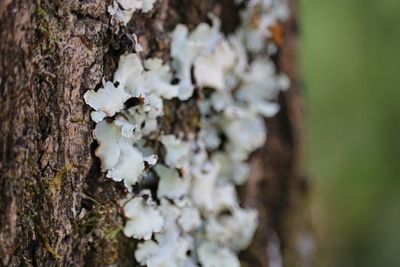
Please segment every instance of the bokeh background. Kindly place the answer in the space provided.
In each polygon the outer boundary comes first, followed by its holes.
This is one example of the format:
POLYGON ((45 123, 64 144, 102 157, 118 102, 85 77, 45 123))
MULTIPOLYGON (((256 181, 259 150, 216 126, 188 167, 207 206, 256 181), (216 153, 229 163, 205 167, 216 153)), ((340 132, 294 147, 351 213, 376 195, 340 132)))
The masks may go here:
POLYGON ((301 53, 301 61, 308 108, 308 142, 307 151, 310 173, 314 181, 313 218, 319 241, 318 267, 393 267, 400 266, 400 0, 302 0, 300 9, 302 34, 301 53))

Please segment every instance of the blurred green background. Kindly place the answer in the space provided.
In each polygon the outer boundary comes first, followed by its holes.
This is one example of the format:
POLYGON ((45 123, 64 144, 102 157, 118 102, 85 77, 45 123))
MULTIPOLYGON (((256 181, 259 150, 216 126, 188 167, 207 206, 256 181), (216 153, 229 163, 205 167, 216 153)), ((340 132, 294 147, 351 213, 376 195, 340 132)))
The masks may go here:
POLYGON ((301 0, 301 11, 302 41, 301 45, 302 69, 308 109, 308 164, 315 187, 313 214, 320 249, 317 267, 400 267, 400 13, 400 0, 301 0))

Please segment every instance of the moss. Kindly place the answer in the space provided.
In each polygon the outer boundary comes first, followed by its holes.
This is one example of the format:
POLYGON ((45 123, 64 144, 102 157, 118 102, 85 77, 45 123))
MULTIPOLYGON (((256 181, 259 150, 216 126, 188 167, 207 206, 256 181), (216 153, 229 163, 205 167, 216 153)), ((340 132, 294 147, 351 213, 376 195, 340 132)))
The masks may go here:
POLYGON ((54 14, 54 11, 48 9, 43 7, 39 0, 36 6, 35 11, 37 22, 37 28, 40 46, 42 52, 52 55, 53 59, 56 55, 57 49, 57 45, 61 40, 62 33, 66 28, 65 22, 60 18, 54 14))
POLYGON ((34 177, 37 171, 36 168, 37 170, 37 165, 35 160, 31 154, 28 158, 27 162, 30 175, 30 176, 34 177))
POLYGON ((91 197, 89 197, 85 193, 85 198, 94 202, 92 209, 86 213, 82 220, 75 226, 79 231, 81 239, 91 240, 91 254, 94 256, 90 265, 105 265, 114 264, 117 260, 119 256, 118 241, 117 237, 122 229, 122 224, 118 215, 118 211, 114 203, 103 203, 91 197))
POLYGON ((70 163, 66 163, 61 169, 56 172, 55 176, 51 179, 47 178, 43 179, 45 185, 50 192, 53 198, 55 198, 58 194, 61 188, 62 180, 63 177, 69 172, 76 167, 70 163))
POLYGON ((22 222, 25 223, 29 223, 33 220, 32 219, 30 214, 21 213, 19 216, 22 222))
POLYGON ((86 119, 82 118, 72 118, 69 120, 73 123, 78 123, 83 125, 87 125, 91 123, 86 119))
POLYGON ((121 233, 120 232, 117 236, 118 241, 117 245, 118 247, 118 251, 120 255, 125 255, 125 257, 119 257, 118 260, 118 266, 140 266, 135 260, 134 256, 137 247, 138 241, 127 237, 121 233), (132 255, 128 258, 127 255, 132 255))
POLYGON ((48 17, 48 14, 46 10, 39 5, 37 6, 36 7, 35 11, 37 15, 37 16, 41 18, 45 18, 48 17))
POLYGON ((50 244, 48 238, 45 237, 44 240, 44 244, 46 249, 53 257, 53 258, 57 260, 57 259, 61 259, 61 257, 50 244))

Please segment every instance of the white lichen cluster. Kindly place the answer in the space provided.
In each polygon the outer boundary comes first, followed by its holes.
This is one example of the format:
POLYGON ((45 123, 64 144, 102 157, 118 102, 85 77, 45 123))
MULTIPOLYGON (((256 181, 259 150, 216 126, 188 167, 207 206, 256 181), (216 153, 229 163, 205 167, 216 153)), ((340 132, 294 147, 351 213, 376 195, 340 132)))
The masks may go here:
POLYGON ((144 13, 148 13, 153 8, 154 4, 157 0, 114 0, 112 4, 108 8, 108 12, 113 18, 113 23, 117 22, 125 26, 130 20, 135 12, 140 11, 144 13))
MULTIPOLYGON (((156 195, 145 189, 136 194, 132 193, 122 202, 127 220, 124 229, 125 235, 141 240, 135 253, 135 258, 139 263, 150 267, 175 266, 233 267, 241 265, 236 254, 250 245, 258 220, 256 210, 240 208, 235 186, 243 184, 249 175, 250 168, 247 161, 251 153, 265 143, 267 133, 263 118, 275 115, 279 109, 276 99, 279 92, 288 88, 289 83, 286 75, 278 74, 270 57, 277 50, 270 38, 269 28, 286 18, 288 12, 284 0, 252 0, 243 11, 241 25, 235 33, 227 37, 220 33, 220 20, 211 14, 213 25, 201 23, 190 33, 185 25, 178 25, 171 34, 171 67, 157 58, 142 61, 136 53, 122 56, 112 81, 103 82, 103 87, 96 91, 90 90, 84 96, 85 100, 94 110, 90 116, 97 124, 93 134, 99 145, 95 153, 101 160, 101 167, 108 177, 116 181, 122 181, 130 192, 133 185, 159 180, 156 195), (162 134, 158 122, 164 118, 163 102, 175 98, 183 101, 192 97, 195 89, 199 91, 198 109, 201 115, 200 132, 179 136, 162 134), (161 143, 162 149, 154 149, 156 143, 161 143), (178 83, 171 84, 173 78, 179 79, 178 83)), ((148 11, 147 4, 152 5, 155 1, 120 1, 126 3, 142 3, 130 9, 148 11)))

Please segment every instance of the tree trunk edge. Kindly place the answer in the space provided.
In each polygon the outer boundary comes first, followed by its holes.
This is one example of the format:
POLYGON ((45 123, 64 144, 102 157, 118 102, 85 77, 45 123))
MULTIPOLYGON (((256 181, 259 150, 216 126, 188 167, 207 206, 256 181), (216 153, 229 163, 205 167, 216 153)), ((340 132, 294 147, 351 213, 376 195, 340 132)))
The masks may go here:
MULTIPOLYGON (((118 262, 118 266, 131 266, 133 257, 134 245, 121 235, 113 232, 123 224, 117 202, 124 194, 124 187, 107 179, 101 174, 98 160, 93 155, 94 144, 91 134, 94 125, 90 120, 90 110, 83 101, 84 92, 101 83, 102 76, 109 77, 115 69, 119 54, 125 51, 122 38, 116 40, 109 28, 109 18, 105 10, 110 1, 92 0, 82 1, 74 0, 62 5, 57 1, 16 1, 3 1, 0 5, 1 22, 0 36, 0 90, 2 109, 0 117, 0 266, 103 266, 118 262), (81 220, 83 212, 90 215, 88 220, 81 220), (121 48, 109 49, 117 43, 121 48)), ((313 235, 308 208, 309 182, 306 178, 303 162, 304 152, 304 106, 299 79, 297 58, 298 28, 296 18, 297 1, 293 0, 290 4, 293 16, 283 25, 284 40, 276 60, 278 68, 290 77, 291 88, 279 96, 281 110, 277 116, 267 120, 268 138, 266 145, 252 157, 253 172, 249 182, 241 191, 244 205, 258 208, 261 221, 252 246, 240 255, 243 266, 269 266, 275 256, 280 257, 284 266, 312 266, 312 252, 302 252, 299 243, 313 235), (278 247, 279 255, 272 252, 274 246, 278 247)), ((172 24, 182 20, 192 27, 204 19, 215 4, 230 1, 182 1, 181 9, 187 8, 187 17, 183 18, 175 0, 169 0, 155 7, 170 15, 167 23, 172 24)), ((149 43, 166 42, 166 33, 156 32, 151 19, 163 19, 154 13, 149 20, 140 15, 129 24, 139 35, 148 30, 152 33, 143 34, 149 43)), ((157 53, 150 47, 148 53, 168 59, 169 46, 167 42, 157 53)))

